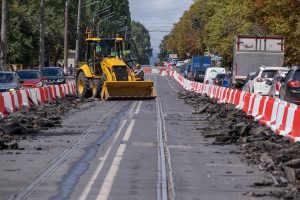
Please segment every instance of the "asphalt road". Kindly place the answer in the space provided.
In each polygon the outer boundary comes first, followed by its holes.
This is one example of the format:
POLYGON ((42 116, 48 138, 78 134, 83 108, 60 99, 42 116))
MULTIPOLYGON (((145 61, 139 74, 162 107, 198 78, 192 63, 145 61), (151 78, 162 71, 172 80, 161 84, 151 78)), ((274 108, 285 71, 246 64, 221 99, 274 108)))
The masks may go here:
MULTIPOLYGON (((155 80, 158 96, 155 100, 135 101, 93 101, 73 110, 65 116, 61 127, 46 131, 31 140, 21 141, 20 146, 26 147, 24 151, 12 150, 3 151, 0 155, 2 161, 0 167, 0 199, 26 199, 35 200, 48 199, 59 200, 63 199, 134 200, 147 199, 151 200, 178 199, 204 200, 249 199, 256 199, 256 198, 247 194, 254 192, 269 192, 275 188, 264 187, 260 188, 252 187, 254 182, 262 179, 267 175, 255 166, 251 167, 240 161, 239 154, 231 153, 238 151, 237 147, 211 145, 211 141, 202 137, 197 128, 204 125, 200 115, 192 115, 193 108, 185 104, 182 99, 177 99, 177 92, 183 90, 172 78, 155 75, 150 78, 155 80), (38 151, 37 146, 42 147, 38 151)), ((270 197, 264 197, 259 199, 273 199, 270 197)))

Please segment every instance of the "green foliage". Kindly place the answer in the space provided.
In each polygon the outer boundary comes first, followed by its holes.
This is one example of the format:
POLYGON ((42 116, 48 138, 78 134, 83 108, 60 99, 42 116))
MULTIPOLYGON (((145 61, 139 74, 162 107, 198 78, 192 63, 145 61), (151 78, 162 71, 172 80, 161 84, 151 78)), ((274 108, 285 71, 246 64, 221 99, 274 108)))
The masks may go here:
POLYGON ((300 2, 296 0, 208 0, 195 0, 194 3, 188 11, 184 13, 179 22, 175 24, 170 34, 162 40, 160 47, 161 51, 177 52, 180 57, 185 57, 185 53, 198 54, 203 54, 207 48, 213 53, 220 53, 229 63, 232 59, 232 49, 234 35, 242 34, 261 35, 281 35, 285 37, 285 64, 289 65, 296 64, 300 64, 300 44, 298 41, 300 34, 300 2))
MULTIPOLYGON (((8 16, 9 20, 8 25, 8 63, 23 63, 26 67, 31 66, 37 66, 38 62, 39 40, 40 10, 40 0, 9 0, 9 5, 8 16)), ((86 28, 89 27, 97 30, 99 22, 99 32, 101 37, 115 37, 116 33, 118 33, 124 37, 126 32, 130 33, 131 20, 128 0, 82 0, 84 7, 82 8, 80 48, 81 58, 84 57, 85 42, 84 41, 86 28), (110 12, 115 14, 110 18, 103 21, 104 15, 95 16, 94 27, 93 26, 93 17, 103 9, 108 7, 110 5, 110 12), (126 30, 126 26, 129 28, 126 30)), ((63 58, 65 15, 65 4, 66 0, 45 0, 45 24, 46 28, 45 33, 45 60, 51 60, 51 65, 63 58)), ((69 30, 69 49, 75 49, 76 31, 78 0, 69 0, 69 22, 68 26, 69 30)), ((152 55, 150 44, 142 42, 141 44, 146 46, 146 55, 152 55)))
POLYGON ((152 50, 150 40, 150 35, 148 30, 139 22, 132 21, 131 25, 132 33, 132 37, 136 44, 140 59, 141 64, 149 64, 149 57, 153 56, 152 55, 152 50))

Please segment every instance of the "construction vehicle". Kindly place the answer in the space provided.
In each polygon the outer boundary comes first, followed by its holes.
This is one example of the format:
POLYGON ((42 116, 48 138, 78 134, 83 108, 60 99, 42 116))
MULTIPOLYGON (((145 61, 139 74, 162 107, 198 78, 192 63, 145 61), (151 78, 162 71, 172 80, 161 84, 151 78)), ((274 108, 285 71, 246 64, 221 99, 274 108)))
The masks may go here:
POLYGON ((76 73, 76 86, 78 97, 83 98, 87 98, 92 96, 96 98, 102 98, 103 100, 120 99, 150 99, 156 97, 153 81, 138 81, 136 78, 133 70, 134 62, 138 61, 135 57, 134 59, 131 52, 134 47, 136 49, 134 44, 119 37, 113 38, 102 38, 92 37, 91 31, 88 31, 86 40, 87 48, 85 56, 85 61, 82 66, 80 66, 76 73))

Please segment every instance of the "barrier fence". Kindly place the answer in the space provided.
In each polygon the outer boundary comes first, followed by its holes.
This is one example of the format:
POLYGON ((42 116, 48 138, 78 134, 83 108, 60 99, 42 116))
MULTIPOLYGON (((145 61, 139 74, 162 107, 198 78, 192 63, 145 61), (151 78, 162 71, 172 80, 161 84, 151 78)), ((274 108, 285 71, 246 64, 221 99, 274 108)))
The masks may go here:
POLYGON ((23 108, 23 107, 27 107, 38 106, 55 100, 64 98, 67 95, 76 95, 75 83, 66 83, 68 84, 56 85, 51 85, 38 88, 25 89, 0 93, 0 115, 4 116, 17 111, 23 108))
POLYGON ((211 99, 212 98, 218 99, 218 103, 229 103, 235 105, 236 108, 241 110, 247 113, 247 115, 253 117, 255 121, 259 122, 260 124, 265 125, 271 128, 274 133, 290 138, 294 142, 300 142, 300 106, 281 100, 246 92, 228 88, 191 81, 186 79, 175 71, 171 70, 169 74, 171 76, 186 90, 208 95, 211 99))

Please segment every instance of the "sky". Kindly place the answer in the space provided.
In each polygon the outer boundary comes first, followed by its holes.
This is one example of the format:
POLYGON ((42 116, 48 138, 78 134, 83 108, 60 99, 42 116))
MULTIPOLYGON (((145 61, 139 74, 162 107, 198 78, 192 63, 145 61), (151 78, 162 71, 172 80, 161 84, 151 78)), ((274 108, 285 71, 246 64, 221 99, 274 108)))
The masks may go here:
POLYGON ((159 45, 164 36, 168 34, 171 30, 174 23, 178 22, 181 16, 183 15, 184 11, 188 10, 194 1, 192 0, 136 0, 129 0, 130 9, 131 15, 132 20, 140 22, 149 30, 151 38, 151 45, 153 49, 153 54, 155 58, 159 52, 159 45))

